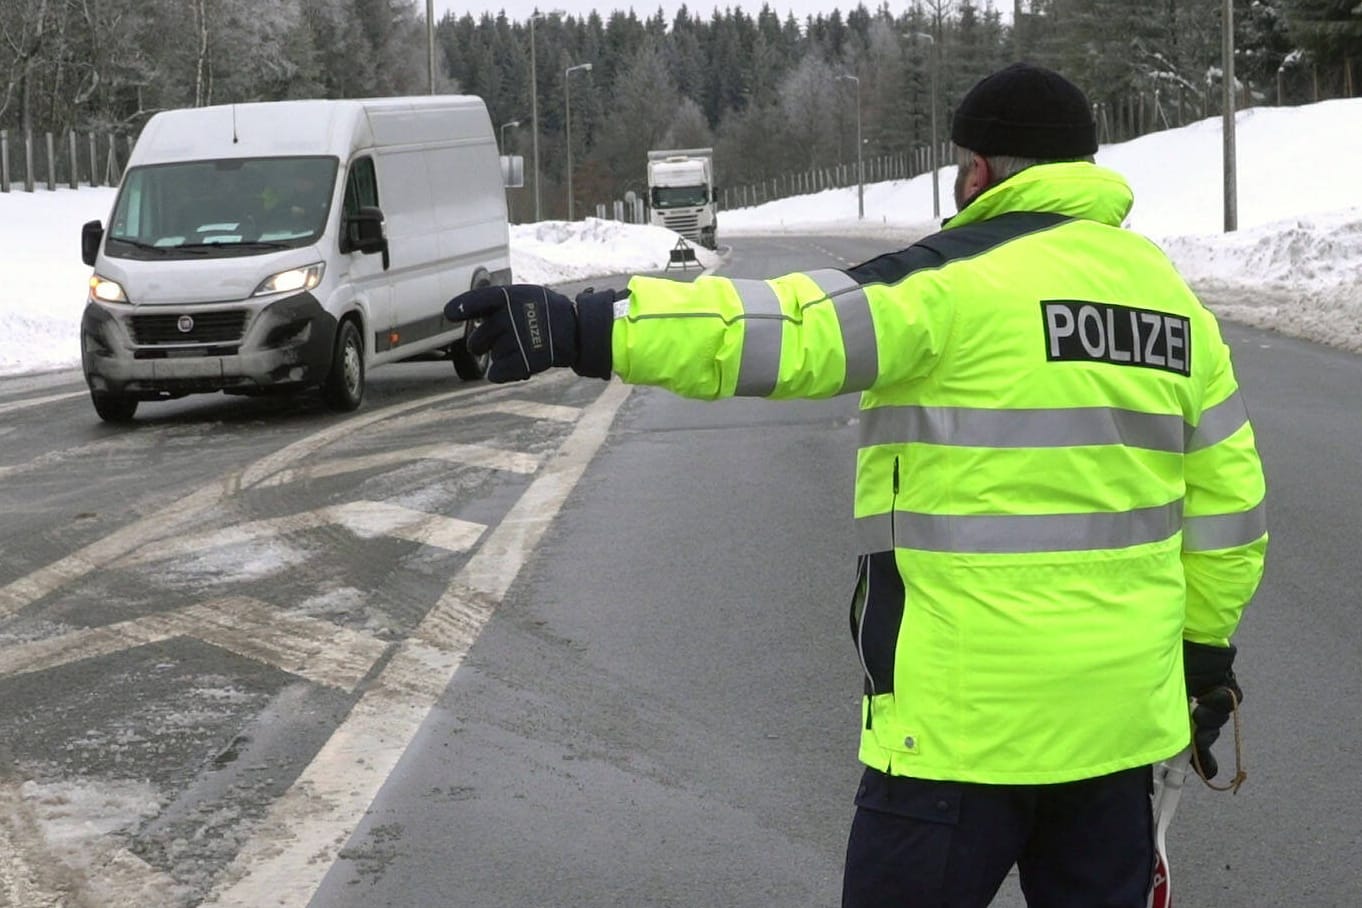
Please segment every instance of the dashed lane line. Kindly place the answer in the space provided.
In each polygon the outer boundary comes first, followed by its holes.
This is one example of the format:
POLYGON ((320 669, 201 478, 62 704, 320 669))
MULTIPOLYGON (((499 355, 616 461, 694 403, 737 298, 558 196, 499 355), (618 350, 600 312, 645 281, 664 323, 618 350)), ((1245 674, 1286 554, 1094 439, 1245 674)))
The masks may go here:
POLYGON ((557 453, 546 462, 534 481, 460 571, 412 636, 397 645, 390 660, 366 687, 351 712, 293 784, 272 806, 203 904, 253 908, 305 908, 381 788, 454 675, 472 645, 561 508, 606 437, 613 419, 629 392, 628 386, 615 382, 587 409, 557 453))

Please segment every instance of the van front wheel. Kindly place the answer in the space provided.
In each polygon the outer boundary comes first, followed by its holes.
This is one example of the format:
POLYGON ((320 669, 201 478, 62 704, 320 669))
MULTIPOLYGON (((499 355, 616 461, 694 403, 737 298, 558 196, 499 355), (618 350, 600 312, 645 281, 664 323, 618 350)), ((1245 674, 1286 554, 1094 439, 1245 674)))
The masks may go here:
POLYGON ((138 399, 129 396, 91 391, 92 403, 99 417, 105 422, 121 424, 131 422, 138 407, 138 399))
POLYGON ((330 370, 323 386, 323 395, 328 408, 338 412, 348 412, 356 410, 362 402, 365 388, 365 374, 363 340, 354 321, 348 318, 338 325, 336 343, 330 370))
POLYGON ((469 351, 466 344, 466 338, 460 338, 451 345, 449 354, 457 375, 461 379, 467 381, 475 381, 484 378, 488 366, 490 362, 490 354, 476 356, 469 351))

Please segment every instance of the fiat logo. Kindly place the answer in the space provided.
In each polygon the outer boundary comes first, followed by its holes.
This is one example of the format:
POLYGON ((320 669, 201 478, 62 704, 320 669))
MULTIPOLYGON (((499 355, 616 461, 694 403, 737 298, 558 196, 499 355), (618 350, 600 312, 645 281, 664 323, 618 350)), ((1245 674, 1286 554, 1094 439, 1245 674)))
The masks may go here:
POLYGON ((180 315, 177 321, 177 327, 180 332, 186 334, 191 332, 194 327, 194 321, 192 317, 188 315, 180 315))

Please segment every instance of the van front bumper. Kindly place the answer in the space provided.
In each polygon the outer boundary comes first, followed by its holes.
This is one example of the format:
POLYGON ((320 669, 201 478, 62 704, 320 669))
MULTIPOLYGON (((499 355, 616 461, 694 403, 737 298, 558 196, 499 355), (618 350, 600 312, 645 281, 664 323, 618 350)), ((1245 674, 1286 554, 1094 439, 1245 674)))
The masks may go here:
POLYGON ((333 352, 337 320, 309 293, 301 293, 254 308, 246 303, 205 306, 135 306, 88 302, 82 320, 82 362, 88 385, 93 391, 150 400, 217 391, 248 393, 320 385, 326 378, 333 352), (171 320, 231 324, 239 315, 243 326, 239 334, 218 327, 195 333, 195 327, 183 332, 183 340, 166 329, 171 320))

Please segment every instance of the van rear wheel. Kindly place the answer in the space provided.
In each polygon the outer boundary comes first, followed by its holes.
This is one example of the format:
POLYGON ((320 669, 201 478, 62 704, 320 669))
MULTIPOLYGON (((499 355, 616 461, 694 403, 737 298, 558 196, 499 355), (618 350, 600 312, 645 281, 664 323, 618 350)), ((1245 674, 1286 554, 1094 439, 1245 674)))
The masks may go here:
POLYGON ((138 407, 139 401, 135 398, 123 395, 92 391, 91 395, 94 408, 101 419, 106 422, 122 424, 131 422, 138 407))
POLYGON ((339 324, 330 370, 323 385, 323 396, 328 407, 336 412, 351 412, 359 407, 363 399, 365 387, 365 373, 363 339, 353 319, 346 319, 339 324))
POLYGON ((476 356, 469 351, 466 344, 466 338, 458 338, 450 348, 450 359, 459 378, 468 381, 475 381, 484 378, 490 361, 490 353, 476 356))

